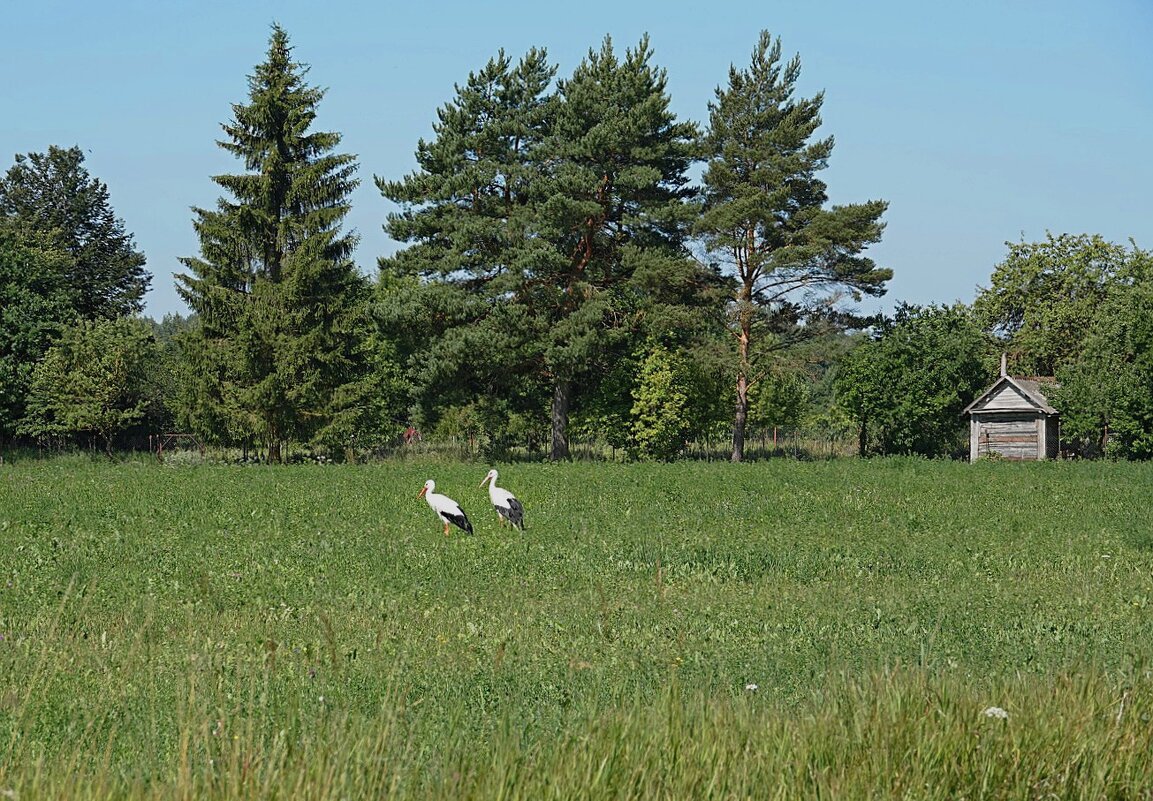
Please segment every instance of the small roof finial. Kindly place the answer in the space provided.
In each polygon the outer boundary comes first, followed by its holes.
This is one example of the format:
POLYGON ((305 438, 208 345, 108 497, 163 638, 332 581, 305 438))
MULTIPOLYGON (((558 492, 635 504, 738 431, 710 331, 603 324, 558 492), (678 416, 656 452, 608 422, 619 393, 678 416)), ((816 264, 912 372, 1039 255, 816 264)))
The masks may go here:
POLYGON ((1003 351, 1001 355, 1000 368, 1000 377, 1007 377, 1007 353, 1003 351))

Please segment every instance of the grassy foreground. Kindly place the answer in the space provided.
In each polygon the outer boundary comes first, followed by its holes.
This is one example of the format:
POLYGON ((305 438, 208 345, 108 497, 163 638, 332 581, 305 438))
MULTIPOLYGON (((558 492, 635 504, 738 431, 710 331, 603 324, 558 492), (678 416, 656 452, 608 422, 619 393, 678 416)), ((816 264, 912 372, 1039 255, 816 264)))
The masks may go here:
POLYGON ((0 796, 7 798, 962 798, 1153 798, 1153 468, 1126 463, 962 464, 899 460, 811 463, 507 466, 500 479, 526 502, 528 532, 499 530, 479 483, 488 465, 435 463, 281 468, 92 463, 64 460, 0 466, 0 796), (478 534, 448 539, 416 492, 429 476, 470 513, 478 534))

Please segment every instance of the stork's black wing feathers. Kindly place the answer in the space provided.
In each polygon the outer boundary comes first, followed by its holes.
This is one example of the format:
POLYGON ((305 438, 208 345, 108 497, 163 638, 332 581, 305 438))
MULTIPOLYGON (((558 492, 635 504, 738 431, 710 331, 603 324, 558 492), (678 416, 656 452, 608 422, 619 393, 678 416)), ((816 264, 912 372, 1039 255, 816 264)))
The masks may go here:
POLYGON ((522 530, 524 530, 524 508, 517 498, 513 497, 509 499, 509 508, 502 512, 511 523, 522 530))
POLYGON ((455 514, 447 512, 442 512, 443 517, 454 525, 470 534, 473 534, 473 528, 471 523, 463 511, 459 514, 455 514))

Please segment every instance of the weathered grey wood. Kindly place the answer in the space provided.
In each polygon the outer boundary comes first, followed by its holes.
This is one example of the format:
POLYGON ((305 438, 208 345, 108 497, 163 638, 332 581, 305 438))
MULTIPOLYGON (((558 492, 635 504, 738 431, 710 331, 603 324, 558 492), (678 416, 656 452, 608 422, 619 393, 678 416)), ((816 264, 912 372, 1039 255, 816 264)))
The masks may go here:
POLYGON ((1018 409, 1022 410, 1034 410, 1037 406, 1013 386, 1006 385, 988 398, 984 399, 974 411, 1018 409))
POLYGON ((982 420, 976 415, 978 429, 977 434, 977 445, 978 457, 993 454, 1009 459, 1038 459, 1038 421, 1034 416, 1004 415, 982 420))
POLYGON ((970 460, 992 455, 1008 459, 1033 460, 1057 457, 1059 444, 1057 410, 1050 405, 1042 390, 1049 382, 1038 379, 1016 378, 1004 374, 965 410, 970 417, 970 460))

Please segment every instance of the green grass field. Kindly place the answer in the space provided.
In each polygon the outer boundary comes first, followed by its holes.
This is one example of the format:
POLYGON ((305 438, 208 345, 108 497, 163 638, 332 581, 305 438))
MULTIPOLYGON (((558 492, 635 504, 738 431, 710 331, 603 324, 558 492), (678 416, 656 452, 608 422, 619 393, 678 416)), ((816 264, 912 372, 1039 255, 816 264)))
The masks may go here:
POLYGON ((0 798, 35 798, 1153 798, 1153 466, 1115 463, 969 464, 903 460, 809 462, 501 465, 501 482, 525 501, 528 532, 501 530, 479 483, 489 465, 439 462, 320 467, 170 466, 65 459, 0 466, 0 798), (429 476, 470 514, 477 534, 447 537, 417 492, 429 476), (1008 719, 983 715, 989 706, 1005 709, 1008 719))

